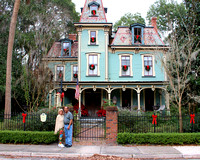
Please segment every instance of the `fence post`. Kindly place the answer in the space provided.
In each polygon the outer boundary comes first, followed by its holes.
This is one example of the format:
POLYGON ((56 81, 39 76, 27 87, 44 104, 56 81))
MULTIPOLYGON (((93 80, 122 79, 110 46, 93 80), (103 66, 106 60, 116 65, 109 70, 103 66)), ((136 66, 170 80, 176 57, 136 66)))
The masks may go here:
POLYGON ((117 107, 110 106, 106 108, 106 143, 109 144, 116 144, 117 140, 118 126, 118 111, 117 107))

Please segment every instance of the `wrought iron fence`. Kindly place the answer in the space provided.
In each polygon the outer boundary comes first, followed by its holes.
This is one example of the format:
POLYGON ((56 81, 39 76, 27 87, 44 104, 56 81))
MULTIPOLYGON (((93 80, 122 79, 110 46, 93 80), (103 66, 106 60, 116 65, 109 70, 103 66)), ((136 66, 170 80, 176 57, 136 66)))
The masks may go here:
POLYGON ((35 113, 27 113, 26 120, 24 124, 23 122, 23 118, 22 113, 16 113, 8 114, 0 113, 0 130, 18 130, 35 131, 54 131, 55 123, 56 118, 57 114, 51 113, 52 114, 47 114, 47 117, 45 122, 41 122, 40 117, 41 114, 35 113))
MULTIPOLYGON (((156 124, 154 121, 153 123, 153 118, 151 115, 145 116, 135 116, 119 115, 118 118, 118 133, 124 132, 137 133, 170 133, 174 132, 178 133, 180 128, 179 121, 179 116, 157 116, 156 120, 156 124)), ((191 118, 190 115, 184 115, 182 116, 183 130, 184 133, 195 132, 200 132, 200 115, 196 114, 194 118, 195 123, 190 123, 191 118)))
POLYGON ((88 139, 97 140, 101 140, 105 138, 106 134, 106 118, 104 117, 81 117, 79 120, 76 116, 74 119, 74 127, 73 135, 77 140, 82 139, 86 140, 88 139))

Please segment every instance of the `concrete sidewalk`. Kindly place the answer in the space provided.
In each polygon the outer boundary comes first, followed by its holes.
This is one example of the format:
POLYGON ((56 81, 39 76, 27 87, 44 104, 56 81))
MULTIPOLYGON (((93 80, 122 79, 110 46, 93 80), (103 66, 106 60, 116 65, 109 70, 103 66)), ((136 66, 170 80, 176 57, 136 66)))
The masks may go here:
POLYGON ((200 159, 200 146, 118 146, 104 146, 106 145, 98 146, 87 146, 77 145, 73 146, 70 148, 60 148, 56 145, 58 144, 46 145, 22 145, 4 144, 0 144, 0 156, 11 156, 16 157, 14 156, 35 157, 43 157, 48 158, 52 157, 56 158, 79 157, 89 157, 94 155, 95 154, 106 155, 110 155, 119 157, 130 158, 147 158, 170 159, 200 159))

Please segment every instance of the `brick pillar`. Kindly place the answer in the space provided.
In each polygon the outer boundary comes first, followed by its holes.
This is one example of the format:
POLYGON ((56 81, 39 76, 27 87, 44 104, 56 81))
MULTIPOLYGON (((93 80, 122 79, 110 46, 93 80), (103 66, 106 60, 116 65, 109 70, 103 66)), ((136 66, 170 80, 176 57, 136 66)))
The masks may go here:
POLYGON ((115 144, 117 140, 118 126, 118 111, 117 107, 107 107, 106 110, 106 143, 109 144, 115 144))

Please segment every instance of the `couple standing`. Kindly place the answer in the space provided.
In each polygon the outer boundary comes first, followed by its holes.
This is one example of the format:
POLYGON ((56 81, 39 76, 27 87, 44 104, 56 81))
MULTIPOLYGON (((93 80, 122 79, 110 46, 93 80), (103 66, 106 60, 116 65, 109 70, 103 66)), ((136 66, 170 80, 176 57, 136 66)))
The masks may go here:
POLYGON ((59 142, 58 146, 61 147, 71 147, 72 145, 72 138, 73 122, 73 116, 71 112, 70 112, 68 107, 64 107, 64 112, 63 109, 59 109, 58 112, 58 114, 56 119, 55 128, 55 132, 53 133, 57 134, 59 131, 59 142), (63 131, 65 134, 65 145, 62 144, 63 136, 63 131))

